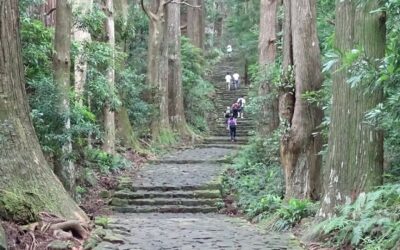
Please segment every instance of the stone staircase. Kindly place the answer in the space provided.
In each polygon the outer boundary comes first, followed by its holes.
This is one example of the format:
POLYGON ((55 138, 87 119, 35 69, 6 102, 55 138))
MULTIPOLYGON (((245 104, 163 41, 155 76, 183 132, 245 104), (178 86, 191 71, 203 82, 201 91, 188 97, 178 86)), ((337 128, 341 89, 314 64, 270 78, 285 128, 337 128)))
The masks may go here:
POLYGON ((224 167, 220 162, 224 160, 224 156, 232 152, 231 149, 210 147, 205 148, 197 148, 176 152, 151 163, 141 169, 135 177, 122 179, 120 180, 118 188, 114 193, 112 198, 111 205, 114 211, 122 213, 205 213, 218 212, 219 208, 223 203, 220 190, 221 186, 219 177, 222 172, 224 167))
MULTIPOLYGON (((248 140, 252 133, 255 129, 255 123, 252 116, 245 110, 244 119, 238 118, 237 135, 237 141, 234 143, 230 142, 229 131, 226 126, 225 121, 224 112, 228 106, 231 107, 232 105, 239 97, 244 96, 248 105, 248 95, 249 87, 242 84, 239 89, 233 90, 228 90, 225 82, 224 81, 224 76, 218 76, 213 75, 214 80, 216 92, 215 106, 217 111, 217 115, 214 122, 211 127, 211 136, 205 139, 203 146, 207 145, 215 147, 226 148, 237 148, 238 146, 247 144, 248 140)), ((229 68, 225 67, 226 72, 234 72, 233 67, 229 68)))
POLYGON ((237 139, 234 143, 230 141, 229 132, 226 128, 224 114, 227 106, 231 106, 241 95, 247 97, 248 87, 242 85, 238 90, 228 91, 224 81, 224 76, 218 73, 234 72, 234 65, 229 63, 219 66, 225 68, 214 70, 211 80, 215 83, 216 93, 215 103, 218 113, 211 127, 211 136, 205 139, 203 143, 192 149, 174 153, 153 162, 144 167, 132 178, 121 180, 118 189, 113 196, 111 204, 114 211, 122 213, 209 213, 216 212, 223 203, 220 190, 221 186, 219 177, 225 168, 220 161, 234 150, 247 143, 251 132, 254 128, 254 120, 245 113, 245 119, 238 118, 237 139))

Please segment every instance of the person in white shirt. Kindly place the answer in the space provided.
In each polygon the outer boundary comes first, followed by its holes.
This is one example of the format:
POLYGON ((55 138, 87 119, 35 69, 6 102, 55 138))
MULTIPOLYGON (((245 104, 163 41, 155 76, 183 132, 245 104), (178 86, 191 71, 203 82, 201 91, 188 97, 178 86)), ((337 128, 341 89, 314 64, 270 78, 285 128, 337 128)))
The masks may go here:
POLYGON ((232 46, 231 45, 227 45, 226 51, 227 50, 228 57, 231 57, 232 50, 232 46))
POLYGON ((246 101, 243 95, 239 98, 238 97, 237 103, 239 103, 240 107, 240 112, 238 116, 243 119, 244 118, 243 115, 246 102, 246 101))
POLYGON ((233 77, 233 84, 235 89, 238 89, 239 87, 240 81, 240 77, 238 73, 236 72, 235 72, 232 77, 233 77))
POLYGON ((232 79, 232 77, 229 72, 228 72, 225 77, 225 78, 227 85, 227 89, 230 90, 232 79))

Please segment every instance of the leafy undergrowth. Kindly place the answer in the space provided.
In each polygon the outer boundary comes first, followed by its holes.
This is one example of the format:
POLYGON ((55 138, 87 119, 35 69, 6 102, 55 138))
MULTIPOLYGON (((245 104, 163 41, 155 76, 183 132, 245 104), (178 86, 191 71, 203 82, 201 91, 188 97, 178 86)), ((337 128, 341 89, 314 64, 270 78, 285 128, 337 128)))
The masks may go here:
POLYGON ((267 222, 265 225, 274 230, 287 230, 299 223, 302 218, 310 216, 314 214, 316 210, 316 205, 307 200, 291 199, 287 201, 283 199, 284 191, 284 182, 283 175, 279 160, 279 133, 277 133, 269 139, 255 139, 238 154, 230 168, 225 173, 223 180, 223 189, 226 202, 225 212, 229 214, 239 214, 243 213, 248 219, 254 222, 267 222))
POLYGON ((330 219, 321 222, 316 228, 320 238, 327 242, 332 246, 339 248, 346 247, 356 249, 378 250, 383 249, 400 249, 400 184, 389 184, 377 189, 376 191, 360 195, 356 201, 352 204, 341 207, 337 215, 330 219))

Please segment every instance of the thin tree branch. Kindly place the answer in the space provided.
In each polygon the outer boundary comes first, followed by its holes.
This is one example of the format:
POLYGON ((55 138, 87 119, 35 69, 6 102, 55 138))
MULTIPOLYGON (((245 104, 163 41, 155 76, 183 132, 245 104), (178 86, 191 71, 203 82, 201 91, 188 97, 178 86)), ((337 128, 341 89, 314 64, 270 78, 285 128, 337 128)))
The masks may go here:
POLYGON ((154 20, 157 21, 158 19, 158 18, 154 13, 147 9, 144 3, 144 0, 141 0, 140 2, 142 9, 148 17, 150 20, 154 20))
POLYGON ((170 3, 171 3, 175 2, 173 0, 169 0, 165 2, 164 1, 163 6, 164 6, 170 3))
POLYGON ((53 13, 56 9, 57 8, 53 8, 51 9, 44 15, 48 16, 52 14, 52 11, 53 13))
POLYGON ((203 6, 201 5, 197 5, 197 6, 190 4, 186 1, 178 1, 172 0, 171 3, 180 4, 188 6, 194 8, 200 8, 203 6))

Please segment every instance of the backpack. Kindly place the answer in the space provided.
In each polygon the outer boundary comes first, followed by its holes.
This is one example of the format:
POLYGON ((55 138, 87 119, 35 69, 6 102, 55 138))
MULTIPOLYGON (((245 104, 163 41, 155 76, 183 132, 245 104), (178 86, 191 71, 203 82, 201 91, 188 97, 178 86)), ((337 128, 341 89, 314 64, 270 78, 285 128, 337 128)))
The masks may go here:
POLYGON ((228 125, 231 126, 236 126, 235 121, 235 119, 229 119, 228 121, 228 125))
POLYGON ((239 99, 238 103, 240 108, 241 106, 242 108, 242 99, 239 99))

